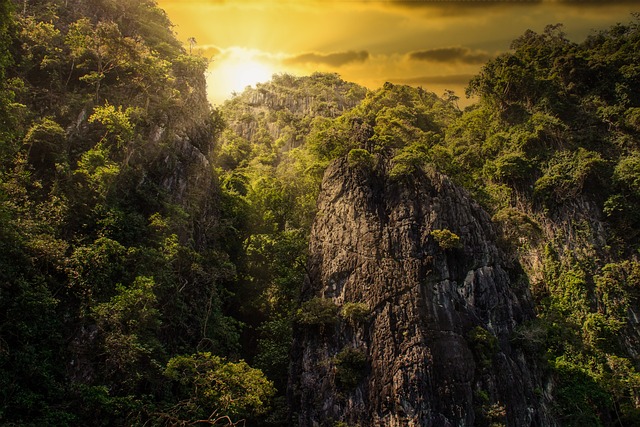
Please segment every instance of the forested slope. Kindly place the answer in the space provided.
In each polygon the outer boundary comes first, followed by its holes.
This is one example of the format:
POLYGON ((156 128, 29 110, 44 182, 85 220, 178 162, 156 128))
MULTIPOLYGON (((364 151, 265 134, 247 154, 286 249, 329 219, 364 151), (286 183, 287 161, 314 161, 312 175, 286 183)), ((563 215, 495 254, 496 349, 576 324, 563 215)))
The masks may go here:
MULTIPOLYGON (((360 126, 369 129, 366 139, 354 140, 355 130, 339 134, 343 118, 338 118, 316 151, 321 159, 346 156, 349 166, 371 171, 361 176, 344 170, 342 184, 333 169, 326 191, 336 193, 335 187, 351 188, 333 199, 335 204, 373 192, 371 201, 363 204, 364 212, 379 201, 374 191, 399 180, 398 191, 425 186, 425 177, 441 171, 466 188, 483 205, 501 231, 500 246, 525 269, 527 286, 535 303, 536 318, 518 325, 509 340, 514 349, 523 349, 534 363, 544 367, 545 381, 535 390, 541 400, 549 400, 557 425, 634 425, 638 423, 638 324, 637 196, 634 189, 637 171, 638 139, 637 115, 640 99, 637 92, 639 27, 637 20, 595 34, 579 45, 566 39, 560 26, 549 26, 542 35, 529 31, 513 42, 513 50, 489 62, 470 83, 469 94, 479 97, 478 103, 462 112, 456 111, 449 96, 449 109, 415 102, 420 90, 386 85, 345 116, 359 112, 360 126), (388 103, 384 99, 405 92, 388 103)), ((333 251, 331 236, 344 231, 323 227, 323 216, 315 224, 325 238, 317 242, 310 269, 317 268, 306 288, 303 322, 296 334, 303 343, 297 360, 301 377, 292 378, 294 390, 302 399, 300 421, 305 425, 317 420, 318 414, 336 414, 304 397, 316 367, 334 366, 321 390, 340 390, 340 371, 351 369, 351 389, 324 396, 347 413, 335 422, 390 416, 415 424, 414 416, 440 410, 437 402, 402 412, 390 403, 384 411, 366 415, 358 414, 358 400, 384 377, 374 373, 381 361, 372 355, 375 334, 370 322, 380 320, 379 304, 358 292, 385 273, 366 273, 348 262, 340 268, 337 254, 331 263, 322 254, 333 251), (364 304, 366 321, 354 323, 343 314, 351 304, 364 304), (338 343, 355 347, 363 359, 343 361, 338 343), (320 324, 323 330, 315 339, 309 331, 320 324), (310 360, 324 354, 324 364, 312 365, 310 360), (323 317, 334 311, 336 317, 323 317)), ((482 405, 502 405, 490 389, 475 388, 475 424, 513 423, 515 406, 501 413, 482 405)), ((452 248, 461 245, 465 254, 474 248, 463 237, 470 225, 448 221, 446 236, 437 230, 436 236, 452 248)), ((361 230, 385 227, 397 208, 394 204, 379 211, 381 225, 369 218, 366 227, 356 225, 345 238, 366 244, 368 234, 361 230)), ((494 339, 503 342, 495 323, 483 324, 485 351, 494 339)), ((439 216, 439 203, 422 205, 428 223, 439 216)), ((404 245, 386 247, 383 233, 380 247, 367 253, 393 254, 404 245)), ((497 363, 505 349, 501 343, 486 362, 497 363)), ((413 259, 420 264, 419 252, 409 252, 408 258, 395 254, 393 260, 413 259)), ((474 416, 452 410, 450 422, 474 416)), ((408 218, 421 231, 420 213, 408 218)), ((478 337, 467 335, 467 344, 473 349, 478 337)), ((392 289, 391 270, 382 283, 392 289)), ((457 284, 465 289, 473 283, 460 279, 457 284)), ((536 420, 530 425, 549 425, 552 421, 536 420)), ((321 214, 334 215, 326 202, 321 214)), ((415 198, 426 197, 418 189, 415 198)), ((441 277, 457 281, 446 273, 441 277)))
MULTIPOLYGON (((316 214, 322 179, 355 174, 359 183, 379 179, 397 183, 404 198, 397 206, 423 206, 426 175, 463 187, 460 206, 472 196, 498 227, 497 244, 505 271, 523 271, 515 292, 534 308, 494 336, 490 325, 462 336, 481 359, 466 358, 467 362, 492 366, 505 355, 519 354, 537 369, 526 398, 545 410, 538 419, 563 425, 634 425, 639 423, 640 364, 638 327, 640 160, 639 20, 595 33, 582 43, 569 42, 557 25, 540 34, 528 32, 514 42, 512 50, 487 63, 468 88, 478 103, 460 112, 451 93, 444 100, 425 90, 389 84, 372 92, 333 75, 318 73, 308 77, 279 76, 235 96, 215 111, 206 103, 205 59, 188 54, 175 38, 169 21, 153 0, 56 0, 0 4, 0 246, 0 425, 186 425, 199 422, 226 426, 244 418, 248 425, 295 425, 297 363, 289 359, 292 340, 308 327, 345 331, 344 322, 367 322, 372 306, 352 305, 347 312, 319 296, 345 303, 308 284, 319 264, 308 253, 312 223, 324 220, 316 214)), ((471 417, 477 425, 504 425, 515 419, 497 400, 501 393, 478 386, 471 417)), ((321 361, 319 367, 342 369, 347 386, 358 388, 362 369, 381 362, 352 354, 321 361)), ((467 236, 450 225, 424 238, 449 260, 467 236)), ((359 197, 346 193, 336 195, 336 205, 359 197)), ((351 419, 321 420, 328 425, 343 425, 351 419)))
POLYGON ((203 58, 188 55, 173 35, 167 16, 151 1, 68 1, 2 2, 2 136, 0 192, 2 198, 0 276, 0 423, 4 425, 126 425, 147 423, 171 425, 224 416, 242 418, 260 411, 274 388, 261 374, 239 361, 239 323, 222 312, 227 293, 222 284, 234 277, 234 268, 226 254, 222 237, 227 230, 222 217, 222 196, 210 161, 213 143, 222 126, 218 114, 207 104, 204 75, 207 64, 203 58), (228 363, 218 356, 233 356, 238 363, 228 363))
POLYGON ((449 173, 474 191, 494 215, 493 220, 503 228, 505 245, 511 247, 525 266, 537 304, 538 319, 521 332, 521 339, 549 363, 553 386, 551 390, 561 425, 634 425, 638 423, 638 302, 638 195, 635 188, 638 174, 640 93, 637 85, 640 60, 637 49, 640 38, 639 22, 636 15, 632 22, 595 33, 580 44, 568 42, 559 26, 549 26, 542 35, 528 32, 513 42, 513 53, 505 54, 490 62, 470 84, 469 91, 481 98, 478 106, 464 115, 448 132, 447 145, 455 160, 449 173))

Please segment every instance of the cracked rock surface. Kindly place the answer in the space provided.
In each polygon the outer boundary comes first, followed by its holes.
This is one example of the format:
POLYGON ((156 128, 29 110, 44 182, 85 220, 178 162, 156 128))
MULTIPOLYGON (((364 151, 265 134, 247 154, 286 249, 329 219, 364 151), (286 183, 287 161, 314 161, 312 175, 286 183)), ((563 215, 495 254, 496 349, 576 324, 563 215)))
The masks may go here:
POLYGON ((380 166, 375 170, 349 166, 345 160, 337 160, 326 171, 310 242, 309 275, 303 290, 302 301, 318 298, 328 299, 341 308, 350 303, 366 304, 368 314, 356 319, 340 314, 333 323, 319 325, 299 324, 295 327, 289 393, 295 416, 300 426, 333 426, 338 422, 361 426, 483 426, 494 422, 514 426, 555 426, 544 403, 545 387, 534 361, 527 358, 523 350, 512 343, 514 332, 519 325, 534 317, 527 281, 522 269, 496 245, 497 236, 489 216, 469 195, 443 175, 419 172, 397 179, 387 177, 380 166), (436 240, 433 230, 447 230, 460 237, 459 245, 446 245, 436 240), (340 358, 348 350, 362 354, 364 363, 350 365, 340 358))

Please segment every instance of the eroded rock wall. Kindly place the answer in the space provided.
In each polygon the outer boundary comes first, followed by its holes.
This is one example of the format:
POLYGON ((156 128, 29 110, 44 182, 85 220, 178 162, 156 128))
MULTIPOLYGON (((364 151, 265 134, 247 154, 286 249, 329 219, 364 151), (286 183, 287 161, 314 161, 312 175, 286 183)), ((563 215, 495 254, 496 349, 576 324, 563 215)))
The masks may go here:
POLYGON ((294 412, 301 426, 331 426, 338 421, 361 426, 479 426, 497 422, 515 426, 554 425, 543 402, 545 385, 539 378, 537 368, 511 341, 516 327, 534 316, 526 279, 519 265, 509 261, 496 244, 497 237, 489 217, 467 194, 442 175, 419 173, 396 179, 388 178, 380 165, 376 170, 349 166, 345 160, 337 160, 326 172, 318 204, 319 210, 311 236, 308 280, 303 290, 303 301, 318 297, 329 299, 340 308, 351 302, 367 304, 369 315, 357 320, 338 315, 335 323, 319 325, 298 324, 295 331, 290 393, 294 412), (345 362, 340 359, 346 351, 360 352, 366 363, 347 372, 357 378, 345 386, 345 362), (461 238, 459 246, 437 242, 434 230, 448 230, 461 238))

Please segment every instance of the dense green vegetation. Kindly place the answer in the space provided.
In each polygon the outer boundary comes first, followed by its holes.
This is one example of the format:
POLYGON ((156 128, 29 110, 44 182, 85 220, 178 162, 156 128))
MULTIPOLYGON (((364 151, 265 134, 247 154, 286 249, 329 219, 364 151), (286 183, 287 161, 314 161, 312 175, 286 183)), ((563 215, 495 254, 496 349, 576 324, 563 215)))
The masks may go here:
MULTIPOLYGON (((388 180, 410 180, 422 172, 447 174, 483 204, 502 231, 502 245, 525 266, 539 314, 535 321, 519 329, 512 341, 548 369, 550 397, 562 425, 622 426, 640 424, 639 334, 635 320, 640 296, 640 88, 640 29, 638 19, 595 33, 579 45, 566 39, 560 26, 550 26, 540 35, 529 31, 513 43, 512 50, 487 63, 467 89, 479 102, 460 112, 452 92, 441 98, 422 89, 389 84, 372 92, 327 73, 304 77, 281 75, 235 96, 217 111, 206 103, 204 81, 205 59, 188 54, 172 34, 169 20, 152 0, 57 0, 21 2, 0 2, 0 425, 230 425, 244 418, 251 425, 289 425, 286 402, 289 346, 294 323, 321 331, 342 318, 354 323, 367 321, 371 309, 363 302, 339 307, 320 297, 299 305, 299 290, 305 277, 307 245, 323 172, 332 160, 345 156, 349 168, 385 170, 388 180)), ((336 358, 338 381, 345 390, 355 387, 368 368, 362 353, 347 347, 336 358)), ((471 331, 468 337, 479 365, 491 357, 496 339, 483 329, 471 331)), ((445 229, 432 231, 433 238, 446 250, 458 250, 459 237, 445 229)), ((478 405, 487 423, 504 419, 504 408, 478 405)))
POLYGON ((637 403, 638 385, 637 331, 632 319, 638 311, 638 222, 639 202, 634 187, 640 136, 635 117, 640 103, 637 81, 640 77, 638 46, 640 42, 640 23, 637 16, 629 25, 620 24, 591 36, 579 45, 566 40, 561 26, 549 26, 541 35, 529 31, 512 43, 513 51, 489 62, 470 84, 468 92, 479 97, 481 101, 448 128, 446 142, 455 162, 450 174, 470 189, 503 227, 506 243, 517 251, 528 269, 539 317, 525 332, 528 346, 546 360, 555 383, 554 401, 562 425, 635 425, 640 421, 637 403))
POLYGON ((217 189, 216 177, 206 159, 221 128, 219 117, 206 103, 203 72, 208 64, 201 58, 188 55, 171 32, 169 20, 153 1, 69 1, 3 2, 0 11, 0 68, 1 78, 0 223, 0 424, 7 425, 174 425, 229 416, 236 420, 265 412, 274 384, 240 360, 241 325, 224 307, 236 269, 230 262, 224 237, 233 227, 219 220, 225 196, 217 189))
MULTIPOLYGON (((637 330, 633 320, 638 309, 638 217, 637 172, 640 142, 636 116, 640 101, 637 85, 640 60, 637 47, 640 41, 639 22, 635 16, 633 22, 596 33, 580 44, 568 41, 559 25, 549 26, 541 35, 529 31, 513 42, 512 50, 489 62, 471 82, 468 91, 479 101, 462 113, 451 96, 440 98, 423 90, 389 84, 369 94, 358 104, 339 115, 310 115, 295 137, 267 158, 306 173, 300 181, 312 184, 301 191, 315 200, 319 174, 331 160, 346 155, 349 167, 367 170, 381 164, 389 179, 412 179, 415 173, 439 171, 449 175, 481 202, 501 229, 503 246, 524 264, 537 307, 538 319, 520 329, 512 340, 546 368, 551 386, 549 396, 561 425, 633 425, 638 423, 638 386, 637 330)), ((308 327, 323 328, 335 321, 338 309, 320 298, 303 303, 294 319, 308 327)), ((484 330, 467 337, 480 362, 490 356, 491 338, 484 330)), ((446 230, 434 230, 433 236, 444 249, 453 250, 458 246, 457 236, 446 230)), ((268 124, 227 130, 237 136, 251 128, 254 135, 268 135, 268 124)), ((312 204, 303 205, 291 195, 288 212, 313 212, 312 204)), ((231 101, 230 106, 255 103, 255 92, 248 92, 231 101)), ((505 410, 482 409, 484 419, 501 419, 505 410)), ((262 146, 260 137, 249 137, 246 152, 254 152, 262 146)), ((229 169, 231 175, 241 170, 248 182, 247 172, 258 169, 255 165, 229 169)), ((291 186, 292 175, 271 175, 284 186, 291 186)), ((301 226, 301 238, 307 235, 306 221, 290 221, 285 229, 294 223, 301 226)), ((261 115, 279 111, 277 105, 261 115)))

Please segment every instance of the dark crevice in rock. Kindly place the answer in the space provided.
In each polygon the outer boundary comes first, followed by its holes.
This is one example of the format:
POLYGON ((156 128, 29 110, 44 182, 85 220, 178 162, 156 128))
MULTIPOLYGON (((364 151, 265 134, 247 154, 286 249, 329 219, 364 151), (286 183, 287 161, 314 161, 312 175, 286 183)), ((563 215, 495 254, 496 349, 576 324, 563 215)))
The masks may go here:
POLYGON ((518 325, 534 317, 533 306, 525 286, 515 281, 523 275, 523 269, 497 247, 497 236, 488 214, 464 192, 443 175, 419 173, 397 180, 388 179, 380 170, 370 172, 348 167, 345 160, 338 160, 327 169, 318 205, 318 214, 310 240, 309 279, 303 290, 303 301, 320 296, 332 299, 338 307, 348 302, 366 303, 371 312, 368 321, 354 325, 339 317, 335 325, 320 335, 301 325, 296 326, 291 369, 290 399, 300 426, 331 426, 336 421, 365 426, 458 426, 483 425, 483 404, 504 408, 504 423, 513 426, 555 426, 547 406, 533 390, 546 386, 535 361, 527 359, 521 350, 511 345, 510 338, 518 325), (353 390, 341 390, 336 384, 336 355, 347 346, 364 352, 369 367, 353 390), (442 249, 431 233, 443 229, 456 233, 462 244, 458 247, 442 249))

